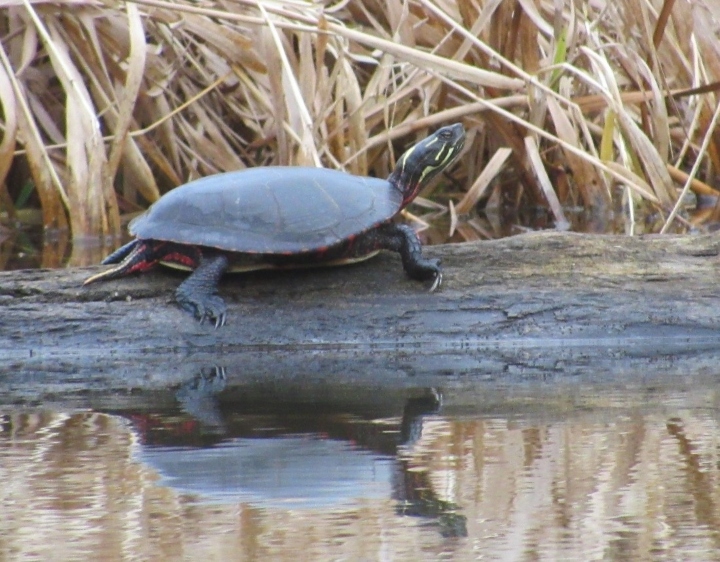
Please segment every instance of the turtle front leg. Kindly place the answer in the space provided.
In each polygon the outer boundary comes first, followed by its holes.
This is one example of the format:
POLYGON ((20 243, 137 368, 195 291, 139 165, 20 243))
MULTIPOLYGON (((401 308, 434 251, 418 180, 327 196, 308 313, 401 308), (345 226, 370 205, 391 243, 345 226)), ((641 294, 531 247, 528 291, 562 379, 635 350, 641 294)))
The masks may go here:
POLYGON ((442 284, 442 268, 438 259, 427 259, 422 256, 422 245, 416 233, 409 225, 403 224, 387 223, 367 233, 365 243, 371 245, 375 249, 386 249, 400 253, 405 271, 410 278, 421 281, 433 280, 430 291, 434 291, 442 284))
POLYGON ((192 314, 203 323, 205 319, 214 320, 215 328, 225 325, 227 308, 225 302, 216 294, 218 282, 227 268, 229 260, 223 255, 208 257, 202 257, 198 266, 188 278, 179 285, 176 291, 176 300, 181 307, 192 314))

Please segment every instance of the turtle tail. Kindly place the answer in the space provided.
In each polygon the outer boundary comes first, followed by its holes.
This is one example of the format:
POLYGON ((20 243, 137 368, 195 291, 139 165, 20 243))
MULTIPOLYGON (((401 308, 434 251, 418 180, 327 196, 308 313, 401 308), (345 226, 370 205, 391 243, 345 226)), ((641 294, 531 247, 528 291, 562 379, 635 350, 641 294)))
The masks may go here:
POLYGON ((134 272, 148 270, 156 264, 158 259, 152 245, 145 241, 141 240, 135 240, 118 249, 102 261, 102 265, 113 264, 119 264, 110 269, 94 275, 86 279, 82 284, 85 285, 103 280, 108 280, 124 276, 134 272))

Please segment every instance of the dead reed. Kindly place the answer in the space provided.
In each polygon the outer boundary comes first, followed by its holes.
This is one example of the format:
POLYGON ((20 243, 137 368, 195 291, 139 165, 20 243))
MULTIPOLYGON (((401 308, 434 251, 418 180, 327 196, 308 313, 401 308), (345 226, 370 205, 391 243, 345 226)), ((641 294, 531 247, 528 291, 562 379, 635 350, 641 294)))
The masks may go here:
MULTIPOLYGON (((174 186, 197 177, 248 166, 282 164, 335 166, 354 173, 387 176, 399 151, 441 124, 462 120, 469 132, 466 151, 442 194, 430 187, 420 205, 434 213, 449 213, 451 230, 480 202, 544 205, 558 226, 566 225, 565 208, 622 209, 625 232, 684 230, 718 221, 718 207, 686 209, 689 192, 715 199, 720 192, 714 181, 720 168, 720 134, 716 130, 720 81, 719 4, 717 0, 591 0, 356 0, 329 2, 245 0, 139 0, 133 3, 108 0, 3 0, 0 15, 0 92, 2 139, 0 143, 0 209, 12 218, 19 198, 40 206, 45 229, 70 228, 75 239, 119 234, 124 222, 174 186)), ((464 238, 487 236, 486 229, 471 223, 460 230, 464 238)))

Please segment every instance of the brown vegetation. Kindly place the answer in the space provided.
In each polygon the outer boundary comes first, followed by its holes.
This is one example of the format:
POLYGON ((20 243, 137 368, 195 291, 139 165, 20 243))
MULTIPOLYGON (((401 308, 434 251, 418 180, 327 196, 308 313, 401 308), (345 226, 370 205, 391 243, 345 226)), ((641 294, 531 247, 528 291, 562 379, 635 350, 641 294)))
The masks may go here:
MULTIPOLYGON (((582 2, 534 0, 362 0, 333 3, 307 2, 143 0, 133 3, 108 0, 6 1, 0 17, 0 97, 3 135, 0 144, 0 208, 12 218, 21 195, 41 207, 44 228, 71 228, 74 238, 120 234, 124 222, 174 186, 200 176, 257 165, 318 165, 341 168, 354 173, 387 176, 397 152, 439 125, 461 119, 470 133, 465 154, 451 173, 454 180, 444 194, 429 189, 422 204, 432 212, 449 212, 451 229, 481 201, 546 204, 558 226, 566 223, 564 208, 623 209, 625 232, 662 231, 715 221, 716 210, 689 213, 683 208, 689 191, 714 197, 719 193, 712 184, 720 165, 720 135, 714 130, 719 111, 720 51, 717 1, 627 0, 582 2), (640 208, 652 210, 651 221, 638 219, 640 208)), ((459 231, 465 239, 492 235, 472 220, 459 231)))

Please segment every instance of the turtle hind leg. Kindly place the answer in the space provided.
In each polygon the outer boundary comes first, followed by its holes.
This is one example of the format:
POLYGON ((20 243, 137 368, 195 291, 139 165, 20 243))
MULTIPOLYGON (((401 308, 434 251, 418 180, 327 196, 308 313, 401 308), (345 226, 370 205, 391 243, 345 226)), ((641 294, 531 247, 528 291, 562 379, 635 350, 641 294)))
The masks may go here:
POLYGON ((134 240, 111 254, 101 264, 111 264, 115 263, 119 264, 110 269, 94 275, 83 281, 84 286, 97 281, 114 279, 139 271, 145 271, 151 268, 157 263, 159 256, 154 246, 147 241, 139 240, 134 240))
POLYGON ((434 291, 442 284, 442 268, 438 259, 427 259, 422 256, 422 245, 416 233, 409 225, 390 223, 386 223, 366 233, 361 245, 367 247, 364 249, 386 249, 400 253, 404 268, 409 277, 415 280, 424 281, 432 280, 430 292, 434 291))
POLYGON ((193 273, 179 285, 176 291, 176 300, 183 309, 192 314, 202 323, 207 319, 211 321, 214 319, 215 328, 225 325, 227 308, 222 298, 216 294, 218 282, 228 266, 228 258, 222 254, 210 257, 202 257, 200 263, 193 273))
POLYGON ((101 265, 117 264, 123 261, 135 248, 138 244, 140 240, 133 240, 116 250, 105 258, 101 263, 101 265))

